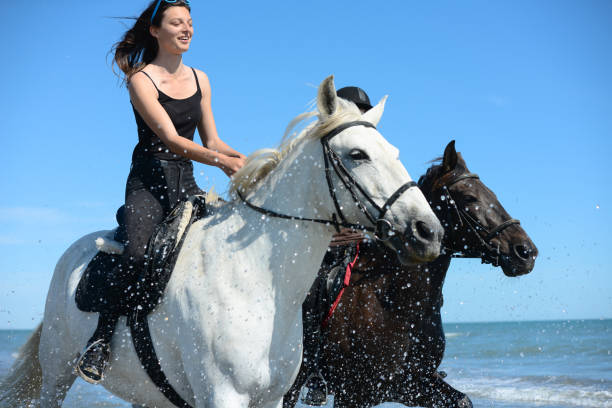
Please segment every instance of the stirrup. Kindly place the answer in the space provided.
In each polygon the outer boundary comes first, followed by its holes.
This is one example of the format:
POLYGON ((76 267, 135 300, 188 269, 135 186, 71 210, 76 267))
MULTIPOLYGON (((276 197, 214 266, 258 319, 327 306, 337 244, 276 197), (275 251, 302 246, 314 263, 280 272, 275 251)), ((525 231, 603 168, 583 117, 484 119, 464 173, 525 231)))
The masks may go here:
POLYGON ((75 366, 75 373, 88 383, 97 384, 101 382, 104 378, 104 372, 109 364, 110 356, 110 345, 100 339, 87 346, 86 348, 79 358, 75 366))
POLYGON ((328 386, 320 371, 315 372, 310 375, 305 382, 300 393, 300 402, 307 405, 314 406, 322 406, 327 405, 328 386), (308 388, 305 392, 304 388, 308 388))

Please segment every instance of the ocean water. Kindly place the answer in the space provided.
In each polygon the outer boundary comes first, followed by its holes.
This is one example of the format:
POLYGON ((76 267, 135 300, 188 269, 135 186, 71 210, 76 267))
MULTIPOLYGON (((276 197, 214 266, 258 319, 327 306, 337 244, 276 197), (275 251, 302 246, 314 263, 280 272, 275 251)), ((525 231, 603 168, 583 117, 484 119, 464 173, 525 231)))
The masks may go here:
MULTIPOLYGON (((612 320, 577 320, 569 321, 482 323, 446 324, 447 346, 445 357, 440 368, 448 373, 447 381, 456 388, 468 394, 477 408, 521 408, 530 407, 553 408, 612 408, 612 320)), ((70 391, 64 404, 66 408, 97 407, 130 407, 130 405, 106 392, 102 387, 90 385, 78 379, 70 391)), ((17 350, 29 335, 28 331, 6 331, 0 331, 0 377, 6 374, 15 357, 17 350)), ((402 408, 401 404, 385 403, 377 407, 392 408, 402 408)))

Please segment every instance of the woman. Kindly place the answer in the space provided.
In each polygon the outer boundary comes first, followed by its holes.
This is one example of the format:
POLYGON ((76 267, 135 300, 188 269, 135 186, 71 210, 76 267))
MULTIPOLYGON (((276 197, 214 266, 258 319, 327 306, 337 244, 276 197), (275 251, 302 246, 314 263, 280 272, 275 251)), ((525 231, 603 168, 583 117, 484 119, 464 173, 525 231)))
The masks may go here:
MULTIPOLYGON (((219 167, 230 177, 244 164, 245 157, 227 145, 218 137, 211 107, 211 92, 209 80, 204 72, 185 66, 182 61, 182 54, 188 50, 194 33, 188 0, 155 0, 147 7, 121 41, 114 46, 114 61, 124 74, 128 87, 138 129, 138 143, 133 152, 131 169, 127 181, 125 199, 125 222, 127 242, 120 267, 121 285, 128 286, 143 267, 146 247, 155 226, 163 220, 177 203, 191 195, 201 192, 194 179, 191 160, 219 167), (203 146, 192 141, 197 126, 203 146)), ((110 342, 119 315, 116 311, 100 314, 97 328, 77 364, 77 373, 87 381, 95 384, 101 381, 110 357, 110 342)))

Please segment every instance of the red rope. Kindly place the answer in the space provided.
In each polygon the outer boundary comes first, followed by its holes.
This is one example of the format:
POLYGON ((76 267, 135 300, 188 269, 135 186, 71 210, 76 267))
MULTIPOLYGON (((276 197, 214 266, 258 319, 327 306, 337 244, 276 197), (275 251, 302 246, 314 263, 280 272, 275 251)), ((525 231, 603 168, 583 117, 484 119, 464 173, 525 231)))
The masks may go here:
POLYGON ((322 328, 326 328, 328 325, 331 318, 341 299, 344 292, 345 288, 349 286, 352 272, 352 270, 359 256, 359 242, 356 245, 356 253, 353 261, 348 264, 346 268, 345 275, 343 283, 343 286, 333 304, 328 312, 327 316, 321 324, 322 328))

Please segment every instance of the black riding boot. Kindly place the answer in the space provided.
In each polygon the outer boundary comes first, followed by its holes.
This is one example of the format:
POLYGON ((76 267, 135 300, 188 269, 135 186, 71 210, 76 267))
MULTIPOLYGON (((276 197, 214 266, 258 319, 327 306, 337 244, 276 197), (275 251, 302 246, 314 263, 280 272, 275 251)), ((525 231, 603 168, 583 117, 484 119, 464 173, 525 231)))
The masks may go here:
POLYGON ((103 313, 100 314, 96 330, 88 342, 87 346, 83 352, 76 365, 75 370, 78 375, 86 381, 93 384, 97 384, 103 380, 105 370, 109 363, 111 350, 110 344, 119 316, 118 314, 112 313, 103 313))
POLYGON ((322 329, 320 323, 322 319, 320 296, 310 296, 303 305, 303 341, 304 347, 302 364, 306 367, 305 371, 309 374, 303 386, 307 387, 308 391, 301 399, 303 403, 312 406, 322 406, 327 404, 327 384, 320 371, 319 364, 322 333, 322 329), (316 303, 312 303, 313 299, 316 303))

